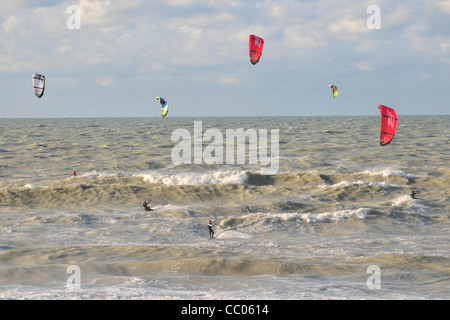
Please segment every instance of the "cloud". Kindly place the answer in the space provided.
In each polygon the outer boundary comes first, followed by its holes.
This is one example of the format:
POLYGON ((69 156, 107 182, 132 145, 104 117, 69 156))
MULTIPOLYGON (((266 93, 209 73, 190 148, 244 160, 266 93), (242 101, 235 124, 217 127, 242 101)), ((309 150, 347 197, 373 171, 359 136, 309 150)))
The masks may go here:
POLYGON ((267 13, 273 18, 278 20, 285 19, 287 15, 287 5, 280 2, 266 1, 264 5, 267 13))
POLYGON ((68 77, 66 78, 59 78, 57 81, 63 85, 64 87, 71 88, 76 87, 80 85, 80 82, 78 78, 72 77, 68 77))
POLYGON ((235 75, 231 74, 223 74, 219 79, 219 83, 224 84, 234 84, 238 82, 238 80, 235 75))
POLYGON ((417 10, 414 6, 410 5, 404 5, 400 4, 395 7, 389 7, 381 10, 382 16, 381 14, 382 26, 380 26, 384 29, 391 29, 395 27, 407 25, 413 21, 416 14, 416 10, 417 10))
POLYGON ((228 90, 240 90, 242 95, 255 90, 279 92, 271 88, 296 88, 290 96, 294 96, 300 87, 297 82, 305 83, 334 73, 333 77, 345 77, 348 72, 375 75, 377 70, 401 70, 419 75, 431 75, 428 81, 433 81, 435 72, 444 72, 450 63, 449 19, 450 1, 436 0, 411 2, 378 0, 381 11, 381 30, 369 30, 366 24, 368 3, 355 3, 349 0, 343 0, 338 4, 330 0, 311 1, 281 0, 240 1, 198 0, 101 0, 57 1, 5 0, 0 15, 0 72, 12 74, 40 72, 50 74, 49 79, 67 79, 62 86, 82 88, 88 84, 80 79, 89 79, 90 86, 109 87, 121 86, 124 92, 142 87, 170 87, 175 92, 195 90, 194 85, 204 86, 227 85, 228 90), (248 37, 251 33, 265 38, 263 58, 257 66, 251 66, 248 60, 248 37), (81 9, 81 30, 68 30, 66 21, 70 15, 66 9, 76 3, 81 9), (439 66, 439 71, 428 70, 430 65, 439 66))
POLYGON ((20 20, 17 16, 9 16, 7 20, 2 23, 2 26, 3 32, 8 33, 15 29, 19 26, 21 21, 20 20))
POLYGON ((115 83, 116 82, 114 77, 106 76, 108 77, 103 77, 96 81, 103 87, 106 87, 113 86, 115 83))
POLYGON ((360 62, 356 64, 356 66, 359 70, 364 71, 373 71, 374 69, 373 64, 369 62, 360 62))
POLYGON ((200 1, 196 0, 167 0, 167 2, 169 6, 180 7, 184 7, 191 6, 198 3, 200 1))
POLYGON ((78 5, 80 9, 80 13, 83 27, 102 26, 108 26, 109 28, 120 25, 123 20, 117 18, 120 16, 121 9, 126 8, 124 1, 117 0, 113 2, 112 0, 80 0, 78 5))
POLYGON ((450 0, 437 0, 439 1, 435 1, 435 4, 438 9, 445 13, 450 15, 450 0))
POLYGON ((19 12, 24 10, 24 9, 33 5, 32 0, 6 0, 2 1, 2 9, 0 12, 0 16, 3 15, 15 15, 19 12))
POLYGON ((363 35, 367 34, 370 30, 366 27, 366 20, 362 19, 340 19, 339 21, 330 23, 328 29, 336 38, 340 40, 353 42, 359 39, 363 35))
POLYGON ((283 37, 282 41, 283 45, 288 48, 305 49, 317 48, 324 45, 325 43, 323 40, 323 34, 319 32, 314 33, 316 34, 310 34, 313 32, 305 33, 305 26, 293 26, 283 31, 283 37))

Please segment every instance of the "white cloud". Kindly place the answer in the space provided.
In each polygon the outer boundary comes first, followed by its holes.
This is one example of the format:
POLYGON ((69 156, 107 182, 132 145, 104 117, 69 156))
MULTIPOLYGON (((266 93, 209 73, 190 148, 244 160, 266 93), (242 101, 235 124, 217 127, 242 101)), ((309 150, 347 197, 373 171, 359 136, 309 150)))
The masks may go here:
POLYGON ((393 8, 382 9, 381 14, 382 26, 383 30, 385 28, 390 29, 397 26, 401 26, 409 23, 413 20, 416 15, 415 12, 416 8, 410 5, 404 5, 400 4, 393 8))
POLYGON ((330 23, 328 29, 337 39, 345 41, 354 41, 359 39, 362 35, 366 34, 370 31, 366 25, 366 20, 360 19, 340 19, 339 21, 330 23))
POLYGON ((264 5, 267 12, 271 17, 280 20, 286 18, 287 13, 286 8, 287 4, 286 3, 278 2, 273 2, 269 0, 270 1, 266 1, 264 5))
POLYGON ((356 64, 356 66, 359 70, 364 71, 373 71, 374 69, 373 63, 367 62, 360 62, 356 64))
POLYGON ((65 87, 71 88, 76 87, 80 84, 79 79, 74 77, 69 77, 65 78, 60 78, 56 80, 60 83, 65 87))
POLYGON ((238 82, 238 80, 234 75, 230 74, 223 74, 219 79, 219 83, 226 84, 234 84, 238 82))
POLYGON ((2 9, 0 12, 0 17, 2 14, 9 15, 15 15, 19 12, 24 10, 24 9, 33 5, 33 4, 32 0, 3 0, 2 3, 2 9))
POLYGON ((311 32, 305 33, 305 26, 293 26, 283 31, 283 37, 282 42, 283 46, 288 48, 305 49, 317 48, 325 44, 323 40, 323 34, 318 32, 311 32))
POLYGON ((191 6, 199 2, 197 1, 199 0, 167 0, 167 2, 170 6, 179 7, 191 6))
POLYGON ((79 5, 82 24, 84 26, 99 25, 110 24, 113 17, 111 4, 111 0, 96 0, 92 1, 88 0, 80 0, 79 5))
POLYGON ((435 4, 438 9, 445 13, 450 15, 450 0, 437 0, 439 1, 435 1, 435 4))
POLYGON ((3 32, 8 33, 14 30, 18 27, 20 23, 20 19, 16 16, 9 16, 2 24, 3 32))
POLYGON ((112 86, 116 83, 115 78, 116 77, 106 76, 97 80, 97 83, 101 85, 103 87, 107 87, 112 86))
POLYGON ((180 26, 184 26, 186 25, 201 28, 209 28, 213 29, 219 27, 224 27, 229 25, 237 17, 225 12, 221 12, 216 14, 211 13, 207 14, 194 14, 186 16, 180 17, 175 17, 164 20, 163 29, 170 31, 177 30, 180 26))

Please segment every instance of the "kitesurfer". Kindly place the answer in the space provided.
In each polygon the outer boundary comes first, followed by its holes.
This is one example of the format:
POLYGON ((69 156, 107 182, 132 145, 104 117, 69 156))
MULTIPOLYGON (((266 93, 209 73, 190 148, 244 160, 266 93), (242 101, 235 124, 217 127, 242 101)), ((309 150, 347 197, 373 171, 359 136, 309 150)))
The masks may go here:
POLYGON ((216 224, 211 222, 213 221, 209 220, 208 225, 209 232, 210 234, 210 238, 214 238, 214 232, 212 228, 212 227, 216 226, 214 225, 216 224))
POLYGON ((77 175, 76 171, 73 171, 73 176, 76 176, 77 175))
POLYGON ((149 206, 148 208, 149 203, 151 200, 149 202, 145 201, 144 200, 143 206, 146 211, 152 211, 152 210, 149 206))
POLYGON ((416 199, 415 196, 418 192, 417 192, 413 190, 410 195, 413 199, 416 199))

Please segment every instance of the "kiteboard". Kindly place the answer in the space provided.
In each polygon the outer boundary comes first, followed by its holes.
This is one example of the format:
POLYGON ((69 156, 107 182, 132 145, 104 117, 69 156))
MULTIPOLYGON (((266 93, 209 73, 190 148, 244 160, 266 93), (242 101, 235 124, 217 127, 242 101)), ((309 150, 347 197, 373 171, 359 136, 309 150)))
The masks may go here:
POLYGON ((156 211, 148 207, 146 207, 145 210, 148 211, 156 211))

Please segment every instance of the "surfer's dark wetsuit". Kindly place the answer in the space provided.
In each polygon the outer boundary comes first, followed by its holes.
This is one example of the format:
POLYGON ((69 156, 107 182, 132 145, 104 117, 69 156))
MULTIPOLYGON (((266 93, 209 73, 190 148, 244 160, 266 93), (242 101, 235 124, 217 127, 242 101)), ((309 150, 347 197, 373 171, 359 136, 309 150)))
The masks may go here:
POLYGON ((151 209, 152 208, 148 207, 148 203, 145 201, 144 200, 143 206, 146 211, 150 211, 151 209))
POLYGON ((208 225, 209 232, 210 234, 210 238, 214 238, 214 232, 212 228, 214 225, 211 221, 212 220, 209 220, 208 225))
POLYGON ((412 191, 410 195, 413 199, 416 199, 415 196, 418 192, 414 191, 412 191))

